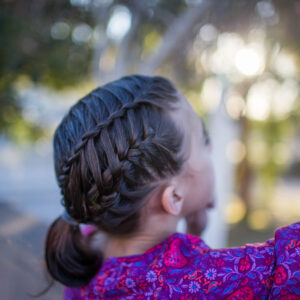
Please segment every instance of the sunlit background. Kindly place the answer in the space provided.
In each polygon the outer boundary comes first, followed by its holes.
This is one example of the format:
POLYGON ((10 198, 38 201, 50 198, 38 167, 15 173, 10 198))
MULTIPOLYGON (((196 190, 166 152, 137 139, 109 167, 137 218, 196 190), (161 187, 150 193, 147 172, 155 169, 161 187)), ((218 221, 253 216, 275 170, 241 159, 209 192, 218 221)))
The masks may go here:
MULTIPOLYGON (((24 289, 14 290, 11 280, 17 276, 21 280, 27 273, 40 272, 37 267, 31 271, 30 266, 6 261, 3 257, 14 254, 21 261, 42 262, 42 248, 46 228, 61 212, 59 191, 55 180, 52 156, 52 137, 54 130, 68 108, 93 88, 123 75, 135 73, 156 74, 168 77, 176 83, 206 124, 212 140, 214 161, 217 177, 216 208, 210 212, 209 225, 201 237, 212 247, 220 248, 267 240, 273 236, 275 229, 300 220, 300 106, 299 92, 300 1, 196 0, 173 0, 125 1, 103 0, 51 0, 28 1, 4 0, 0 12, 0 120, 1 140, 0 157, 1 253, 2 265, 12 273, 2 282, 9 299, 25 299, 17 293, 29 287, 29 292, 37 292, 33 282, 24 283, 24 289)), ((61 290, 58 286, 41 299, 56 299, 61 290)), ((177 229, 183 231, 185 225, 182 221, 177 229)), ((6 274, 0 271, 1 278, 6 274)))

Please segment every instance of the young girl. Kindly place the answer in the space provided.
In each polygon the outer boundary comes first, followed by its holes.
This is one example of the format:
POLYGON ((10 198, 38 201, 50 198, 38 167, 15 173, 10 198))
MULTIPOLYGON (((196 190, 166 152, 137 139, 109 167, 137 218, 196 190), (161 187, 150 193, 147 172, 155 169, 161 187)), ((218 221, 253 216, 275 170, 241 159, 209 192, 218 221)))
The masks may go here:
POLYGON ((300 222, 276 229, 274 237, 263 243, 249 244, 240 247, 224 249, 210 249, 199 236, 207 224, 206 211, 214 206, 214 175, 211 160, 211 146, 202 121, 182 93, 168 79, 158 76, 130 75, 109 83, 94 90, 72 106, 57 128, 54 134, 54 152, 55 170, 65 211, 51 226, 47 235, 45 255, 48 270, 54 279, 65 285, 64 300, 95 299, 267 299, 300 299, 300 222), (188 232, 184 234, 176 231, 178 220, 186 217, 188 232), (90 224, 82 232, 80 224, 90 224))

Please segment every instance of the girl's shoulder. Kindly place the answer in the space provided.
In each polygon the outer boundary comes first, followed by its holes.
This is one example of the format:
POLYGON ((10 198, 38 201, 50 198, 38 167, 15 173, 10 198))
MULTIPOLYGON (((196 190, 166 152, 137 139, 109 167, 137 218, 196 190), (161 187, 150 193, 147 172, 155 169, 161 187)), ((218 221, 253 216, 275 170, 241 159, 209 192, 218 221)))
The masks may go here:
POLYGON ((177 232, 171 235, 153 247, 147 250, 144 254, 125 257, 112 258, 105 261, 99 272, 87 286, 74 289, 67 289, 66 295, 73 293, 82 295, 77 299, 100 299, 105 298, 146 299, 150 296, 156 296, 152 299, 168 298, 177 299, 185 299, 191 296, 196 296, 200 299, 213 299, 220 297, 227 299, 234 299, 238 297, 242 299, 254 299, 255 294, 266 298, 271 295, 277 299, 288 299, 294 295, 300 296, 300 222, 278 228, 274 231, 274 236, 265 242, 244 245, 239 247, 216 249, 212 249, 199 237, 193 235, 177 232))

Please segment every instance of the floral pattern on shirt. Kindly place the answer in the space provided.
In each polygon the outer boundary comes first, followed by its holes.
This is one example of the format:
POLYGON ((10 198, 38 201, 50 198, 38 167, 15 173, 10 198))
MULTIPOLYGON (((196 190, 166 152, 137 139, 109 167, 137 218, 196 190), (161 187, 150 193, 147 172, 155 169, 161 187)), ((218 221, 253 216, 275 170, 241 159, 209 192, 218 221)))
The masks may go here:
POLYGON ((275 299, 300 300, 300 222, 279 228, 275 231, 275 237, 262 243, 246 244, 240 247, 217 249, 212 249, 200 238, 192 235, 177 232, 164 239, 162 242, 147 250, 144 254, 109 258, 105 260, 100 270, 88 285, 76 288, 65 287, 64 300, 118 299, 122 300, 135 299, 177 299, 182 300, 205 299, 224 299, 228 300, 241 299, 246 300, 255 299, 275 299))

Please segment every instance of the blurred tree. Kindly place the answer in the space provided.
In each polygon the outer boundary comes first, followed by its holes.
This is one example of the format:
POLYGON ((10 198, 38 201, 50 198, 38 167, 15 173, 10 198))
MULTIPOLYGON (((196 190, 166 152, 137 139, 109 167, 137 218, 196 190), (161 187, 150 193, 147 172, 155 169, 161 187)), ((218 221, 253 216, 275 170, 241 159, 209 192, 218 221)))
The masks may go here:
MULTIPOLYGON (((0 54, 0 131, 13 139, 21 129, 26 138, 35 139, 43 134, 43 129, 22 118, 22 110, 18 96, 18 87, 27 81, 38 83, 60 89, 73 86, 83 81, 92 80, 103 83, 127 73, 157 73, 171 77, 187 92, 189 99, 199 113, 207 113, 206 109, 199 101, 199 96, 202 92, 204 81, 209 77, 219 76, 218 72, 207 65, 220 43, 218 37, 227 32, 234 33, 248 43, 262 35, 266 54, 264 70, 259 75, 237 80, 230 76, 231 84, 244 100, 248 99, 253 89, 258 83, 268 79, 284 84, 287 77, 299 87, 298 68, 299 63, 300 35, 300 1, 258 0, 222 0, 172 0, 127 1, 123 0, 36 0, 32 1, 18 0, 3 0, 0 15, 0 37, 1 41, 0 54), (281 55, 281 63, 274 67, 274 60, 286 51, 296 61, 296 75, 286 75, 291 69, 287 56, 281 55)), ((253 120, 247 115, 241 115, 235 120, 241 127, 241 140, 246 146, 253 132, 258 130, 269 152, 274 152, 277 144, 288 133, 278 128, 290 128, 290 122, 294 129, 299 122, 300 106, 289 114, 290 118, 277 119, 271 114, 261 120, 253 120)), ((273 183, 277 173, 285 169, 281 163, 276 163, 275 154, 259 164, 254 164, 247 155, 238 165, 236 179, 239 193, 249 208, 251 195, 249 190, 250 182, 254 172, 258 171, 264 182, 273 183)))
MULTIPOLYGON (((202 25, 208 23, 213 24, 219 32, 237 32, 246 37, 253 25, 262 26, 267 32, 267 39, 270 44, 281 43, 296 54, 299 50, 299 1, 284 2, 280 1, 253 1, 243 0, 239 1, 227 0, 222 2, 213 0, 207 1, 191 0, 161 1, 163 0, 139 1, 87 0, 54 1, 44 0, 35 1, 15 0, 2 1, 2 9, 0 13, 0 31, 1 37, 0 60, 1 82, 0 80, 1 130, 4 131, 21 117, 14 87, 15 83, 24 75, 34 82, 50 85, 55 88, 71 86, 92 76, 103 82, 120 75, 131 72, 154 73, 158 68, 160 73, 169 72, 184 86, 199 86, 199 80, 205 79, 205 72, 195 72, 195 64, 191 66, 190 50, 202 25), (126 17, 130 23, 127 31, 121 32, 122 27, 126 26, 126 17)), ((198 49, 199 53, 212 44, 204 42, 198 49)))

